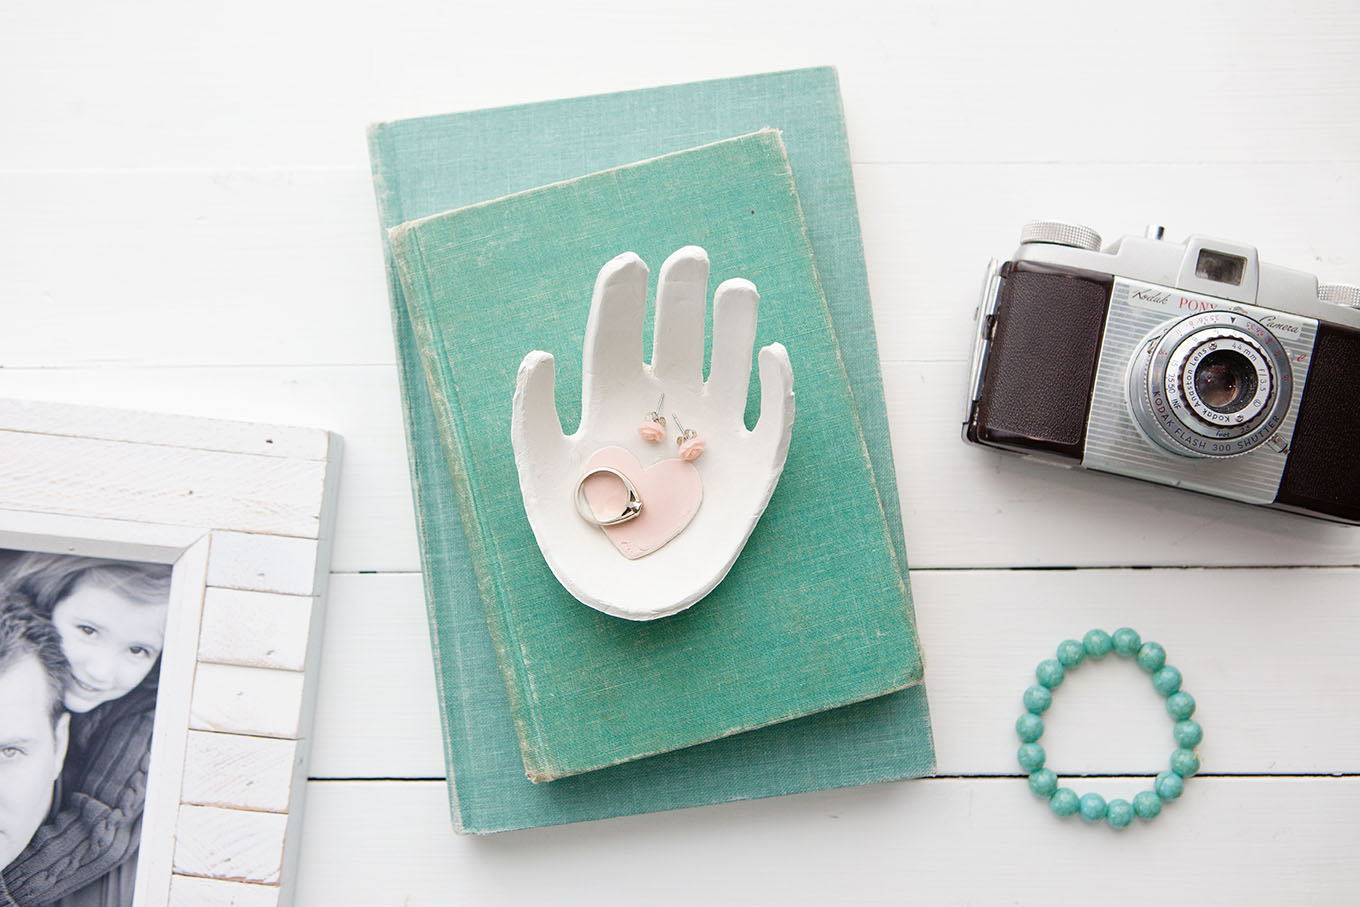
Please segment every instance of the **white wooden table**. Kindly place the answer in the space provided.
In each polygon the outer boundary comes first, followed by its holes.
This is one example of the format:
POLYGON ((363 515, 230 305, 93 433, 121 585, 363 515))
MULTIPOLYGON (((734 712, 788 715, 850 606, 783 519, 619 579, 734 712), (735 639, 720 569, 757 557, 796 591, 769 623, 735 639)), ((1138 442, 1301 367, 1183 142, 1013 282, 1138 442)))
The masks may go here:
MULTIPOLYGON (((1176 903, 1356 903, 1360 874, 1360 532, 1097 475, 1062 471, 961 445, 958 434, 971 313, 984 261, 1013 250, 1019 225, 1035 216, 1089 222, 1110 237, 1154 223, 1257 243, 1265 260, 1313 271, 1326 281, 1360 283, 1360 7, 1347 3, 838 3, 540 4, 284 4, 246 0, 229 4, 7 4, 0 12, 0 395, 327 427, 345 435, 346 454, 299 893, 301 905, 435 905, 473 903, 1176 903), (831 62, 840 67, 933 709, 940 778, 471 839, 451 833, 385 292, 362 130, 368 121, 831 62), (1054 819, 1018 778, 1012 725, 1034 665, 1064 637, 1127 624, 1164 643, 1201 706, 1204 772, 1154 824, 1122 833, 1054 819)), ((1171 745, 1161 700, 1129 662, 1080 672, 1050 716, 1045 745, 1060 771, 1119 776, 1162 769, 1171 745)), ((1145 778, 1077 779, 1078 787, 1131 795, 1145 778)))

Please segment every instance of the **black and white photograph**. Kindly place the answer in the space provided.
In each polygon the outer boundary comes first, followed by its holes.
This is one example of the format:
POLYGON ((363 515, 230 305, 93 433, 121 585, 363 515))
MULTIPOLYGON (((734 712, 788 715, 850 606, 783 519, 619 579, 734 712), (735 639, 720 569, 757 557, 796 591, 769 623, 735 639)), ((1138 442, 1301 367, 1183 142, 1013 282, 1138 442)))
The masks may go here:
POLYGON ((167 565, 0 549, 0 865, 0 905, 11 907, 131 907, 150 764, 150 754, 171 581, 171 567, 167 565))

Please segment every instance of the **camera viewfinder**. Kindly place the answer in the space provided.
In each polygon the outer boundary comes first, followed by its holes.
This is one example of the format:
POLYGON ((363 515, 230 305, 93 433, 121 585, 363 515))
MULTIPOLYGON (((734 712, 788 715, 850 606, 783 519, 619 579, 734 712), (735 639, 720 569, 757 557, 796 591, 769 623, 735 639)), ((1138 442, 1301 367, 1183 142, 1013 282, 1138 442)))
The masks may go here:
POLYGON ((1236 286, 1241 284, 1246 265, 1246 258, 1212 250, 1205 248, 1199 252, 1195 273, 1197 277, 1236 286))

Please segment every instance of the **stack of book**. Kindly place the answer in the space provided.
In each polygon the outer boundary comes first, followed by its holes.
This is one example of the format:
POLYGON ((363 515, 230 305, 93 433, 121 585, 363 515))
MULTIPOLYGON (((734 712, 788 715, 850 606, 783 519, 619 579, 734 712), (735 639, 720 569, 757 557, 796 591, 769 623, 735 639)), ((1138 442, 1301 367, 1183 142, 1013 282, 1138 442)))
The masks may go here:
POLYGON ((922 776, 933 770, 933 749, 844 123, 834 70, 812 69, 379 124, 368 135, 386 258, 454 821, 458 831, 477 834, 922 776), (555 581, 536 545, 519 497, 509 424, 517 367, 529 349, 557 351, 557 406, 568 433, 580 414, 580 351, 596 270, 619 253, 633 250, 653 267, 686 244, 704 246, 712 261, 711 289, 728 277, 748 277, 762 293, 757 345, 782 341, 794 365, 798 412, 784 476, 735 567, 709 596, 677 616, 642 623, 610 617, 579 604, 555 581))

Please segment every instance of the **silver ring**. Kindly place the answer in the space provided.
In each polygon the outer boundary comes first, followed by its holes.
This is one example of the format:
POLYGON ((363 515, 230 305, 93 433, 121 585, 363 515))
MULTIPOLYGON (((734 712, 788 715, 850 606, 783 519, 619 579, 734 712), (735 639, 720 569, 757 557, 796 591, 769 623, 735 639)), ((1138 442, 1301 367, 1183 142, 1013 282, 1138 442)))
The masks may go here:
POLYGON ((600 527, 614 526, 636 518, 642 511, 642 502, 636 487, 626 475, 619 471, 610 467, 596 467, 583 475, 576 486, 575 499, 578 512, 587 522, 600 527), (586 480, 598 474, 609 474, 615 476, 623 483, 628 495, 628 499, 619 515, 603 521, 596 517, 584 495, 584 484, 586 480))

